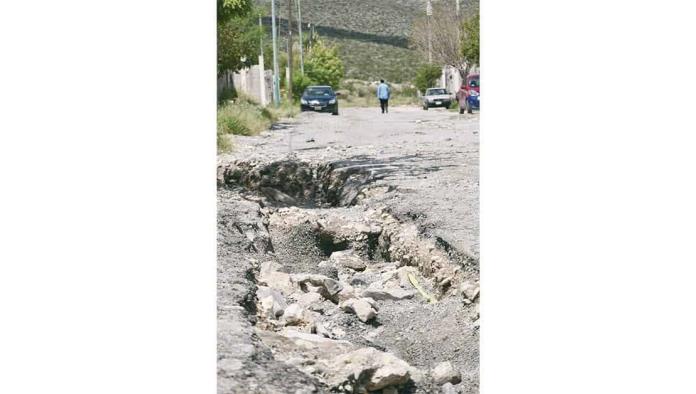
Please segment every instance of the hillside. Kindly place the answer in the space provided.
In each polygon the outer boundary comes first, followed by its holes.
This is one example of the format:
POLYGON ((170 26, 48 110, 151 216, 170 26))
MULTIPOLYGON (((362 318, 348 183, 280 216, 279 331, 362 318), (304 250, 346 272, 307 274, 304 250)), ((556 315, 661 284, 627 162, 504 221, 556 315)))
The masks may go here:
MULTIPOLYGON (((346 78, 369 80, 384 78, 392 82, 412 81, 417 67, 427 60, 408 47, 408 37, 413 17, 425 14, 425 0, 353 0, 349 1, 331 0, 302 0, 302 16, 305 30, 307 22, 314 24, 317 32, 325 39, 337 45, 346 67, 346 78)), ((279 0, 281 31, 287 31, 287 0, 279 0)), ((296 7, 293 13, 293 31, 296 27, 296 7)), ((434 3, 454 2, 454 0, 435 0, 434 3)), ((270 18, 265 18, 265 24, 270 24, 270 18)))

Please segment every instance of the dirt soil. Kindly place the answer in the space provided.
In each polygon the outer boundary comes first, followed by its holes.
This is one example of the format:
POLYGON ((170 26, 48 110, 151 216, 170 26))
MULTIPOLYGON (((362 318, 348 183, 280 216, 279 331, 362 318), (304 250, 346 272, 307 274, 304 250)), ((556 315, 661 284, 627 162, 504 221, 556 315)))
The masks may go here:
POLYGON ((445 111, 400 107, 383 116, 377 108, 342 108, 339 116, 303 112, 299 118, 283 122, 259 136, 236 138, 236 151, 218 158, 218 393, 367 393, 477 393, 479 363, 478 116, 445 111))

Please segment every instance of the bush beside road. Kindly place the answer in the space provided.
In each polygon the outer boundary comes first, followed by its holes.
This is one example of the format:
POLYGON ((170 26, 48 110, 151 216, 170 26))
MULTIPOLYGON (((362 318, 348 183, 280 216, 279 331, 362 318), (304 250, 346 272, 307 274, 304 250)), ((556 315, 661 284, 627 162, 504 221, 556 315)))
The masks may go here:
POLYGON ((233 146, 231 135, 239 135, 250 136, 257 135, 261 132, 271 127, 272 124, 283 118, 291 118, 295 116, 299 113, 298 104, 294 102, 290 103, 284 102, 279 108, 275 108, 271 105, 264 107, 246 97, 241 96, 234 100, 230 100, 220 105, 217 110, 217 145, 219 153, 227 152, 231 150, 233 146))

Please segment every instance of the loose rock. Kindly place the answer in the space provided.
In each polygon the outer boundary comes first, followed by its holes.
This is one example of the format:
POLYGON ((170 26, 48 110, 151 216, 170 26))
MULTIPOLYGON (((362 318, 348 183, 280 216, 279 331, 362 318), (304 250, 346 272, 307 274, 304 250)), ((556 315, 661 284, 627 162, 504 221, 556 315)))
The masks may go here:
POLYGON ((287 305, 283 296, 278 290, 263 286, 258 286, 257 293, 257 298, 259 301, 262 315, 269 319, 273 319, 282 315, 287 305))
POLYGON ((328 338, 332 337, 331 336, 331 332, 320 322, 316 322, 315 327, 316 334, 328 338))
POLYGON ((345 311, 355 313, 362 322, 366 322, 372 319, 376 316, 377 312, 367 300, 363 299, 349 299, 340 304, 340 308, 345 311))
POLYGON ((407 266, 397 268, 397 279, 398 277, 400 287, 407 289, 412 289, 413 287, 408 278, 408 274, 417 275, 418 272, 416 268, 407 266))
POLYGON ((383 333, 384 329, 383 327, 379 327, 369 332, 362 337, 369 342, 373 342, 379 335, 383 333))
POLYGON ((363 389, 373 391, 392 386, 397 386, 408 382, 410 375, 409 371, 412 367, 404 361, 389 353, 381 352, 373 348, 362 348, 344 355, 339 356, 334 359, 328 372, 327 381, 331 387, 337 387, 348 382, 354 382, 359 385, 358 390, 363 389))
POLYGON ((311 313, 300 306, 300 305, 296 303, 288 306, 284 311, 283 316, 283 320, 286 325, 303 325, 308 326, 310 330, 314 325, 314 319, 311 313))
POLYGON ((414 291, 399 289, 401 288, 368 288, 362 292, 362 296, 372 298, 376 300, 392 300, 396 301, 413 298, 415 294, 414 291))
POLYGON ((260 271, 258 279, 258 284, 273 288, 281 291, 286 296, 294 292, 296 290, 289 274, 275 270, 280 266, 276 263, 270 262, 266 262, 261 265, 260 271))
POLYGON ((370 304, 375 311, 379 311, 379 307, 377 303, 373 298, 367 297, 362 297, 362 299, 370 304))
POLYGON ((461 376, 459 371, 455 370, 451 363, 448 361, 442 362, 436 365, 432 372, 432 376, 435 383, 440 384, 450 383, 457 384, 461 382, 461 376))
POLYGON ((300 306, 307 308, 320 303, 324 300, 320 293, 314 292, 309 292, 305 293, 301 293, 300 295, 294 296, 300 306))
POLYGON ((352 298, 356 298, 359 294, 359 293, 353 286, 345 284, 341 284, 342 288, 342 289, 337 295, 339 302, 343 302, 344 301, 352 298))
POLYGON ((337 295, 344 287, 337 281, 323 275, 313 274, 299 274, 292 276, 293 280, 301 286, 307 287, 308 284, 319 287, 320 294, 326 298, 337 302, 337 295))
POLYGON ((366 266, 365 262, 359 257, 354 254, 353 251, 339 251, 331 253, 330 260, 338 266, 347 268, 351 269, 355 271, 361 271, 365 270, 366 266))
POLYGON ((480 291, 480 287, 477 283, 466 281, 461 284, 459 288, 460 292, 466 299, 470 301, 474 301, 479 295, 480 291))

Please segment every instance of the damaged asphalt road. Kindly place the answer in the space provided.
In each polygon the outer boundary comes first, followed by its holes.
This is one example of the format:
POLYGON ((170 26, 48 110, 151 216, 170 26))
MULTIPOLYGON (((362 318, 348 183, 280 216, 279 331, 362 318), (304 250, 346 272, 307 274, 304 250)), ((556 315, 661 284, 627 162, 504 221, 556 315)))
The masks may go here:
POLYGON ((478 229, 478 115, 461 115, 443 110, 427 111, 403 107, 381 116, 378 109, 344 109, 338 118, 308 112, 257 137, 235 138, 236 151, 218 159, 218 393, 310 393, 330 392, 437 393, 478 393, 478 229))

